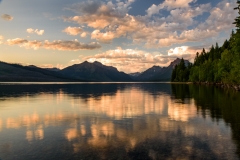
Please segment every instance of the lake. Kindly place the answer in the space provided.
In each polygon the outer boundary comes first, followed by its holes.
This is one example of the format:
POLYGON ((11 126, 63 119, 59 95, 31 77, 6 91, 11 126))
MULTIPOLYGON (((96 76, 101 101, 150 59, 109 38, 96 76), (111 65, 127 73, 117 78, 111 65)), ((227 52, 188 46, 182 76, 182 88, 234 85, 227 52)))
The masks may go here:
POLYGON ((48 83, 0 83, 0 160, 59 159, 145 159, 145 160, 156 159, 225 159, 232 160, 240 158, 240 93, 230 90, 225 90, 210 86, 202 86, 190 84, 146 83, 58 83, 54 84, 48 83))

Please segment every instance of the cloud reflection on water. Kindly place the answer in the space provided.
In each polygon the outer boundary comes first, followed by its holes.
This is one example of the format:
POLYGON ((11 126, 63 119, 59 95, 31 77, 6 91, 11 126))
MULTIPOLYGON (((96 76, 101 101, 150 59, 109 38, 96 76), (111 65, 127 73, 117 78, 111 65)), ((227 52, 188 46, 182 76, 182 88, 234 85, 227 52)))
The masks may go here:
POLYGON ((209 158, 219 158, 221 157, 234 159, 232 152, 235 147, 231 140, 231 130, 225 126, 223 121, 214 124, 208 115, 204 120, 197 112, 197 108, 193 99, 189 99, 180 102, 169 94, 162 92, 160 87, 156 85, 152 88, 142 88, 138 86, 131 85, 127 87, 115 86, 116 90, 108 92, 108 89, 103 87, 106 91, 98 92, 86 91, 84 87, 80 87, 75 89, 71 87, 62 87, 52 92, 38 92, 25 96, 7 98, 0 103, 2 109, 0 121, 0 133, 10 133, 12 128, 16 131, 20 130, 24 130, 25 134, 25 139, 33 145, 39 142, 44 143, 50 140, 52 145, 58 144, 58 139, 61 139, 61 145, 69 144, 71 149, 75 154, 79 154, 106 159, 112 158, 113 154, 129 157, 144 154, 143 157, 149 157, 153 159, 159 159, 159 155, 168 158, 181 158, 190 159, 194 156, 199 157, 209 154, 209 158), (154 89, 151 93, 148 91, 154 89), (224 146, 228 146, 227 150, 224 146))
POLYGON ((0 118, 0 133, 2 129, 2 120, 0 118))

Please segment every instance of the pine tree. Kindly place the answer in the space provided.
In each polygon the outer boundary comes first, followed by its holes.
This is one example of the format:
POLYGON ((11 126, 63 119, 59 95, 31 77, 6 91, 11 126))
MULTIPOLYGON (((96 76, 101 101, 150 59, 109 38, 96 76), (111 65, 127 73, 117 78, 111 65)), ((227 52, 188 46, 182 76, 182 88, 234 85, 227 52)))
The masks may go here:
MULTIPOLYGON (((237 28, 237 30, 240 30, 240 16, 236 17, 235 19, 235 22, 232 24, 235 24, 237 28)), ((238 6, 235 8, 234 9, 234 10, 238 10, 239 15, 240 15, 240 1, 238 0, 237 3, 238 6)))
POLYGON ((176 65, 173 70, 172 73, 171 80, 172 82, 176 81, 176 74, 177 70, 176 72, 177 68, 177 65, 176 65))
POLYGON ((197 51, 196 56, 194 60, 194 65, 199 65, 199 51, 198 53, 197 51))
POLYGON ((210 47, 209 57, 212 62, 214 59, 214 49, 215 51, 213 44, 211 48, 210 47))
POLYGON ((240 0, 237 0, 237 6, 234 10, 238 10, 239 15, 235 18, 235 22, 232 24, 235 24, 237 29, 235 34, 233 30, 229 40, 226 40, 223 45, 219 47, 217 42, 215 47, 213 46, 211 47, 209 52, 206 52, 204 48, 201 53, 197 53, 194 61, 194 65, 191 67, 185 67, 183 59, 181 61, 179 65, 175 69, 173 79, 175 75, 175 81, 187 81, 189 80, 195 82, 206 82, 204 81, 213 82, 221 82, 229 84, 240 84, 240 0))

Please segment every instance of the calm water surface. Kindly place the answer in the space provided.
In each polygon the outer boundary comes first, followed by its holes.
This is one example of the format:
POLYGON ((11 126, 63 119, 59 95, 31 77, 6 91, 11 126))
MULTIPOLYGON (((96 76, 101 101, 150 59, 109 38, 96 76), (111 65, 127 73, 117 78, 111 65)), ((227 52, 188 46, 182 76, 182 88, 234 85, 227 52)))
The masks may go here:
POLYGON ((226 159, 230 160, 239 159, 240 153, 240 94, 231 90, 228 91, 212 87, 192 85, 155 83, 135 84, 122 83, 110 84, 93 84, 0 84, 0 160, 55 159, 164 159, 226 159))

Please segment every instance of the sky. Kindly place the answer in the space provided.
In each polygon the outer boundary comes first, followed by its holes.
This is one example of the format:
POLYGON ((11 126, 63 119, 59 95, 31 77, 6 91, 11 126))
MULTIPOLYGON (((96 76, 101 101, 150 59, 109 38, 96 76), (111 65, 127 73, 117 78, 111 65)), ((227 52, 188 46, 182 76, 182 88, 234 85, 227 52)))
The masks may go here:
POLYGON ((197 51, 200 52, 204 48, 207 50, 213 45, 217 43, 220 45, 227 39, 234 28, 233 22, 238 13, 232 9, 236 6, 236 0, 49 0, 34 1, 32 0, 0 0, 0 61, 15 63, 19 63, 25 65, 34 65, 45 68, 49 68, 56 67, 61 69, 71 65, 81 63, 85 61, 93 62, 98 61, 106 65, 113 66, 119 70, 128 73, 141 72, 155 65, 162 66, 168 66, 170 62, 177 58, 182 58, 193 61, 197 51))

